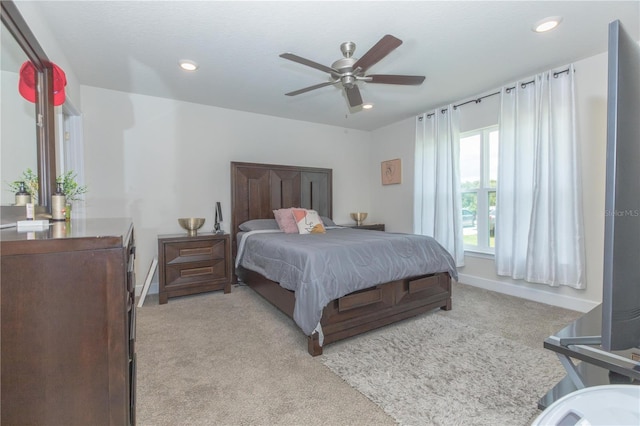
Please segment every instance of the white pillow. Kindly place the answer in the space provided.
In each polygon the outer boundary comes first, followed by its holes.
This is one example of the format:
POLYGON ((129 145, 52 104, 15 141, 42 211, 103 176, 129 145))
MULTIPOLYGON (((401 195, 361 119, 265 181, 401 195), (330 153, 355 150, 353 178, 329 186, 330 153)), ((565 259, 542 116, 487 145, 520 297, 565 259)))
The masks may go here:
POLYGON ((321 218, 318 213, 314 210, 301 209, 297 208, 291 208, 294 217, 300 234, 324 233, 326 232, 321 218))

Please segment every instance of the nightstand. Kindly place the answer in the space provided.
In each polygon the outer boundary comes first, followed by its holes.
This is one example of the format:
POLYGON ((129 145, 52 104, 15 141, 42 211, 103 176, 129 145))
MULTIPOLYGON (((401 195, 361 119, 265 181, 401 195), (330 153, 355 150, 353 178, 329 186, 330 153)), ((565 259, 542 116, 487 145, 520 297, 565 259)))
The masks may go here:
POLYGON ((385 225, 383 224, 363 224, 361 225, 339 225, 355 229, 370 230, 385 231, 385 225))
POLYGON ((159 304, 166 304, 169 298, 217 290, 224 290, 224 293, 230 293, 232 272, 231 263, 231 247, 229 234, 199 233, 195 236, 188 236, 184 234, 174 235, 159 235, 158 240, 159 296, 159 304))

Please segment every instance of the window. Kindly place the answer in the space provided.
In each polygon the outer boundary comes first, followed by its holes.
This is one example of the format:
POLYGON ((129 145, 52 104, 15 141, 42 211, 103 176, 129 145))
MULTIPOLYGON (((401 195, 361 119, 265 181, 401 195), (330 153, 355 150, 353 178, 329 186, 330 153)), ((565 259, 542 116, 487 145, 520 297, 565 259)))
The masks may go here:
POLYGON ((493 253, 495 245, 495 228, 496 194, 498 170, 498 126, 493 126, 462 133, 460 137, 460 172, 462 219, 465 250, 489 253, 493 253))

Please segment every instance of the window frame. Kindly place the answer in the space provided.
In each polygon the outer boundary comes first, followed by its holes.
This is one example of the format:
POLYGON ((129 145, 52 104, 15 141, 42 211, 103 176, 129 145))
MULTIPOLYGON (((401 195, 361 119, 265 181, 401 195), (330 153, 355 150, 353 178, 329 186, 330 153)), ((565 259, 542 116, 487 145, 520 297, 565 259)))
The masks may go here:
POLYGON ((499 125, 493 125, 479 128, 460 133, 459 138, 461 140, 468 137, 480 135, 480 184, 478 188, 474 189, 460 189, 461 199, 464 194, 470 193, 476 195, 476 215, 477 245, 464 244, 464 248, 465 252, 479 253, 491 255, 495 255, 495 245, 490 247, 489 214, 489 194, 492 192, 497 192, 497 177, 495 187, 490 187, 490 134, 493 132, 499 132, 499 125))

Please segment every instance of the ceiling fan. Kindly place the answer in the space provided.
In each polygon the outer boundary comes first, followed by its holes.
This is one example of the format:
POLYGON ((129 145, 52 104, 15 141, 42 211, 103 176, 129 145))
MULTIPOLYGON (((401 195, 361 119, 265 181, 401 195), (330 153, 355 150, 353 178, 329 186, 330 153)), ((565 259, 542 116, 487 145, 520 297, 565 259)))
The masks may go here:
POLYGON ((333 80, 286 93, 285 96, 294 96, 323 87, 340 83, 344 88, 350 107, 356 107, 362 105, 363 101, 357 84, 358 81, 364 81, 368 83, 374 83, 404 85, 420 85, 425 80, 425 76, 396 75, 374 74, 366 75, 366 71, 402 44, 401 40, 391 35, 385 35, 368 51, 359 59, 353 57, 356 46, 353 42, 341 43, 340 48, 344 57, 336 61, 329 67, 291 53, 284 53, 278 56, 328 73, 333 80))

